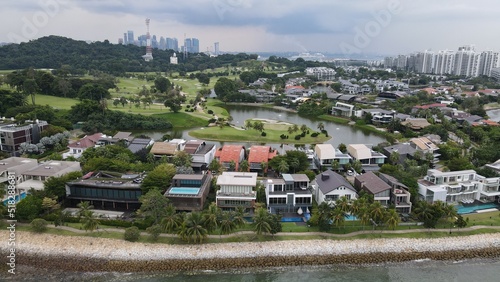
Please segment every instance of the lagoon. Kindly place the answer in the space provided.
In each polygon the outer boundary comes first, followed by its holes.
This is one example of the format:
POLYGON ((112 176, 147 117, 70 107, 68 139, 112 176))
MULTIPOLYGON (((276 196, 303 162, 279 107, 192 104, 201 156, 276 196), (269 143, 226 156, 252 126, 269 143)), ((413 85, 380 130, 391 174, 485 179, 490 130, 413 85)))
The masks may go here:
MULTIPOLYGON (((318 119, 303 117, 294 112, 283 110, 268 108, 248 106, 241 106, 227 105, 226 108, 233 118, 233 123, 237 126, 244 126, 245 120, 257 118, 270 119, 297 124, 299 127, 304 124, 313 129, 317 129, 317 125, 321 122, 325 125, 325 129, 332 138, 326 142, 332 144, 336 147, 341 143, 348 144, 362 143, 369 145, 375 145, 385 141, 384 137, 373 134, 351 126, 318 119)), ((182 138, 187 140, 194 139, 188 134, 192 129, 185 130, 163 131, 142 131, 139 133, 147 135, 158 141, 164 134, 170 134, 172 138, 182 138)), ((255 144, 255 142, 218 142, 210 141, 210 143, 215 143, 218 147, 226 143, 236 143, 244 145, 248 147, 255 144)), ((267 144, 278 148, 280 144, 267 144)))

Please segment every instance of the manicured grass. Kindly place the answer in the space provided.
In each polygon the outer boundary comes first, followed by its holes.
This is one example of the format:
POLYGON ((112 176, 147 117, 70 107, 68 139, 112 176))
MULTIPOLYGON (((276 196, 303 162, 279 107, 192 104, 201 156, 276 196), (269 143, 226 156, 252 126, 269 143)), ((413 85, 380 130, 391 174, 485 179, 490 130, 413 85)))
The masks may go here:
POLYGON ((166 119, 172 124, 174 128, 194 128, 199 127, 206 126, 208 123, 207 119, 201 118, 190 113, 186 113, 182 112, 174 113, 170 112, 170 113, 155 114, 154 116, 161 117, 166 119))
POLYGON ((223 107, 225 105, 219 100, 215 99, 211 99, 209 98, 206 102, 206 109, 204 109, 204 110, 206 114, 208 110, 212 110, 214 114, 215 115, 219 117, 225 117, 229 116, 229 114, 227 110, 223 107))
POLYGON ((465 220, 469 219, 469 224, 468 226, 474 225, 495 226, 500 226, 500 210, 495 212, 482 213, 478 213, 463 215, 463 216, 465 220))
POLYGON ((206 140, 225 141, 231 141, 235 142, 242 141, 250 141, 262 143, 283 143, 306 144, 314 144, 323 143, 331 138, 321 134, 317 137, 313 138, 309 134, 299 140, 295 140, 294 137, 297 133, 288 134, 287 130, 281 130, 265 129, 267 136, 261 136, 260 132, 254 129, 241 130, 226 126, 222 128, 218 127, 213 127, 195 130, 190 132, 190 135, 194 136, 194 137, 206 140), (280 139, 281 134, 289 135, 289 139, 280 139))
POLYGON ((76 104, 80 102, 78 99, 59 97, 47 95, 37 94, 35 96, 35 103, 38 105, 48 105, 56 109, 71 109, 71 105, 72 106, 76 104))
POLYGON ((328 115, 321 115, 317 117, 324 120, 325 120, 334 122, 340 124, 348 124, 350 121, 351 120, 339 117, 328 115))

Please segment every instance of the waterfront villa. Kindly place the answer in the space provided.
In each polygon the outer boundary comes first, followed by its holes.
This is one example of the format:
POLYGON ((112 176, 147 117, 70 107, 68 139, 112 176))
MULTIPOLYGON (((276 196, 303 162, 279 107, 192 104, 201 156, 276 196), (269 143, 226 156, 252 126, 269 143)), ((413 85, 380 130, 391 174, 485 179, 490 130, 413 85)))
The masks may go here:
POLYGON ((241 145, 224 145, 223 147, 218 149, 215 153, 215 157, 224 168, 226 170, 231 171, 231 163, 233 162, 235 166, 233 171, 237 171, 241 162, 245 159, 245 147, 241 145))
POLYGON ((356 176, 354 182, 354 187, 359 191, 363 190, 368 194, 373 196, 374 201, 380 202, 383 206, 388 207, 390 203, 391 190, 392 190, 391 186, 389 185, 372 172, 371 171, 366 173, 356 176))
POLYGON ((141 175, 135 174, 126 174, 106 172, 100 172, 94 173, 90 172, 79 180, 71 181, 66 183, 66 196, 71 206, 77 206, 79 202, 87 201, 96 208, 106 210, 135 210, 140 207, 140 203, 139 199, 143 193, 140 184, 142 180, 141 175))
POLYGON ((390 201, 395 208, 398 213, 404 213, 408 214, 411 213, 412 207, 411 199, 411 195, 407 186, 401 183, 395 178, 389 175, 383 173, 379 173, 378 177, 391 186, 392 187, 390 201))
POLYGON ((256 199, 256 195, 255 188, 257 184, 257 173, 249 172, 223 172, 222 175, 218 176, 216 185, 220 187, 216 195, 216 205, 224 210, 233 210, 237 207, 241 206, 248 210, 253 210, 256 199))
POLYGON ((387 157, 380 153, 376 152, 372 150, 367 146, 363 144, 351 144, 347 146, 348 153, 352 156, 355 161, 359 160, 365 170, 378 170, 378 165, 382 165, 387 157))
POLYGON ((478 174, 473 170, 468 170, 444 172, 433 169, 429 169, 426 176, 422 179, 418 180, 419 192, 421 199, 431 203, 439 200, 448 203, 471 202, 475 200, 479 200, 486 202, 498 201, 500 194, 500 177, 487 178, 478 174))
POLYGON ((269 211, 274 214, 279 213, 296 213, 300 215, 309 211, 311 211, 312 205, 312 192, 309 188, 309 178, 304 174, 283 174, 281 179, 269 179, 265 182, 266 188, 266 203, 269 211))
POLYGON ((357 198, 357 193, 354 187, 343 177, 339 174, 329 169, 320 174, 312 181, 311 186, 316 199, 318 205, 325 201, 331 204, 335 204, 336 200, 344 196, 353 200, 357 198))
POLYGON ((192 168, 196 171, 205 170, 209 163, 214 159, 216 148, 215 144, 208 144, 204 141, 200 140, 191 140, 186 143, 184 147, 184 151, 192 156, 192 160, 191 164, 192 168))
POLYGON ((89 148, 93 148, 98 142, 102 137, 104 135, 101 133, 94 133, 96 134, 86 136, 77 141, 70 144, 68 144, 69 152, 63 154, 63 159, 65 159, 69 157, 80 158, 83 152, 89 148))
POLYGON ((0 184, 4 184, 4 194, 3 201, 7 200, 8 195, 7 191, 9 179, 9 174, 15 182, 16 190, 14 195, 16 202, 26 196, 26 191, 20 192, 18 186, 23 180, 22 174, 28 171, 37 167, 38 163, 36 159, 23 158, 19 157, 11 157, 1 160, 0 161, 0 184))
POLYGON ((317 167, 322 168, 331 168, 331 166, 334 161, 338 161, 340 168, 346 164, 351 162, 352 157, 347 154, 343 154, 339 149, 334 148, 332 144, 317 144, 315 147, 315 160, 317 167))
POLYGON ((249 172, 258 172, 256 173, 262 172, 262 175, 267 172, 267 165, 269 161, 277 155, 277 150, 273 149, 269 146, 257 146, 255 145, 250 147, 248 158, 249 168, 249 172), (263 164, 267 164, 264 167, 263 164))
POLYGON ((51 177, 59 177, 73 171, 81 171, 80 162, 62 161, 47 161, 39 164, 34 168, 23 173, 22 174, 22 182, 16 186, 20 190, 28 191, 32 188, 36 190, 44 190, 44 181, 51 177))
POLYGON ((173 177, 171 187, 165 192, 164 196, 169 199, 178 211, 199 211, 203 210, 205 202, 209 192, 212 178, 212 174, 209 173, 205 174, 177 174, 173 177))

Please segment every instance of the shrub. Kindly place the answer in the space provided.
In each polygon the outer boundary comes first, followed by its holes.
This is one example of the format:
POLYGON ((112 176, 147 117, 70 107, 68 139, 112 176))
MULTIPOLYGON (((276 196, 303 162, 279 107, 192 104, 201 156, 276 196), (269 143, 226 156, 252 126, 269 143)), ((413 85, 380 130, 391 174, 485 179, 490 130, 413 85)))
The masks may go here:
POLYGON ((281 139, 285 139, 288 137, 284 134, 281 134, 280 137, 281 139))
POLYGON ((35 218, 30 224, 31 229, 35 232, 38 233, 42 233, 46 231, 47 229, 48 222, 45 220, 41 218, 35 218))
POLYGON ((212 119, 209 119, 208 123, 210 124, 211 123, 215 123, 216 121, 216 119, 214 118, 210 118, 212 119))
POLYGON ((296 135, 294 139, 296 140, 300 140, 301 139, 301 135, 296 135))
POLYGON ((261 132, 261 136, 265 137, 267 135, 266 132, 261 132))
POLYGON ((303 131, 300 135, 301 137, 305 137, 306 133, 304 132, 303 131))
POLYGON ((313 137, 317 137, 319 134, 320 133, 314 132, 309 136, 313 137))
POLYGON ((214 113, 213 110, 208 110, 207 113, 209 114, 213 114, 214 113))
POLYGON ((161 233, 162 229, 162 227, 158 224, 152 226, 147 228, 146 231, 150 234, 150 238, 152 241, 156 241, 161 233))
POLYGON ((189 105, 186 105, 187 110, 188 109, 192 106, 188 104, 189 105))
POLYGON ((140 231, 138 227, 134 226, 125 229, 124 238, 126 240, 132 242, 138 241, 140 237, 140 231))

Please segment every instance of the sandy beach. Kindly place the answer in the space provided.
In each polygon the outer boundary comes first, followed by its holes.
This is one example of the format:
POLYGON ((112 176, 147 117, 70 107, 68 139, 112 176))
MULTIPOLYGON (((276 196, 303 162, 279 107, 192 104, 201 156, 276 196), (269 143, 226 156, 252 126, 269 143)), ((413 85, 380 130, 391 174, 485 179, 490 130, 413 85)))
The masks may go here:
MULTIPOLYGON (((176 245, 141 243, 134 243, 114 239, 36 234, 28 232, 18 232, 16 243, 17 255, 20 264, 29 265, 36 264, 37 267, 51 267, 72 268, 70 264, 79 261, 78 270, 93 270, 90 266, 94 263, 96 271, 108 270, 119 271, 138 271, 192 268, 203 269, 248 266, 257 266, 297 264, 324 264, 325 262, 364 263, 374 261, 401 261, 424 258, 439 259, 450 259, 466 257, 500 257, 500 234, 487 234, 457 237, 421 239, 395 238, 391 239, 323 240, 303 240, 263 242, 228 243, 189 245, 176 245), (90 267, 84 267, 85 261, 90 267), (166 262, 171 263, 165 267, 166 262)), ((7 252, 7 247, 5 243, 2 247, 2 252, 7 252)), ((6 232, 2 230, 2 236, 7 236, 6 232)))

